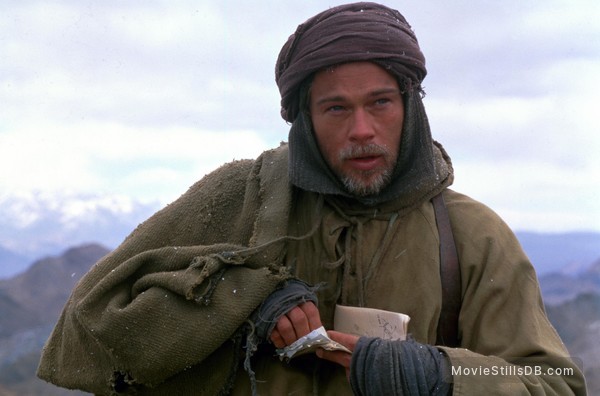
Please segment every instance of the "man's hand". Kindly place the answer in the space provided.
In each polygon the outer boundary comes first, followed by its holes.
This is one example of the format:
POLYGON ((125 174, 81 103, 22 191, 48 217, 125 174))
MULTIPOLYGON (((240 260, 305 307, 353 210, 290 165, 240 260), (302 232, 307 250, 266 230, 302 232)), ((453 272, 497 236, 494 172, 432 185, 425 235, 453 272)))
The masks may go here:
MULTIPOLYGON (((346 373, 349 379, 351 359, 352 361, 352 355, 346 352, 340 351, 327 351, 323 349, 317 349, 316 354, 318 357, 338 364, 346 369, 346 373)), ((328 336, 333 340, 345 346, 351 351, 353 351, 359 338, 358 336, 335 331, 328 331, 328 336)))
POLYGON ((295 307, 278 319, 278 321, 269 338, 277 348, 283 348, 291 344, 301 337, 322 326, 318 309, 313 302, 306 302, 295 307))

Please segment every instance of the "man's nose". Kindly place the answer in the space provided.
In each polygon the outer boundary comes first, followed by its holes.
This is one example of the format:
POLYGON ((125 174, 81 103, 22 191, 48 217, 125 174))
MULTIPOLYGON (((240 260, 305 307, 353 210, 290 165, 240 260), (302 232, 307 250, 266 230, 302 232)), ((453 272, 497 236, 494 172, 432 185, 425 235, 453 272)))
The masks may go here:
POLYGON ((372 121, 368 113, 364 109, 360 109, 353 112, 352 124, 349 132, 350 136, 350 140, 361 143, 369 141, 375 136, 375 132, 373 126, 372 121))

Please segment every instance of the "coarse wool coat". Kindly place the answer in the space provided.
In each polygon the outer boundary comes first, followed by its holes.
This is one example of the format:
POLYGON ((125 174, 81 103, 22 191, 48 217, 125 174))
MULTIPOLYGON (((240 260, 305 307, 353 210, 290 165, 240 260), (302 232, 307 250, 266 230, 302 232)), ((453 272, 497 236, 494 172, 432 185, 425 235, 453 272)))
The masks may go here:
MULTIPOLYGON (((396 209, 393 204, 379 208, 377 214, 364 210, 354 212, 336 199, 320 202, 318 194, 294 190, 287 181, 287 145, 266 152, 254 161, 238 161, 225 165, 201 180, 180 198, 140 225, 119 247, 96 264, 73 291, 56 326, 45 347, 37 375, 65 388, 82 389, 96 394, 183 395, 250 394, 252 382, 244 369, 243 334, 251 329, 247 319, 281 281, 294 276, 313 284, 330 285, 319 289, 319 307, 325 325, 330 328, 334 303, 367 306, 410 314, 409 334, 420 342, 434 344, 441 303, 439 268, 439 243, 433 209, 428 199, 411 208, 396 209)), ((445 189, 445 196, 458 251, 462 276, 462 305, 459 322, 460 348, 441 347, 451 360, 454 395, 507 394, 585 394, 584 380, 546 316, 534 270, 508 227, 487 207, 463 195, 445 189), (550 375, 548 369, 561 369, 564 375, 550 375)), ((286 363, 274 358, 269 344, 261 346, 251 359, 259 394, 351 394, 344 369, 310 356, 286 363)))

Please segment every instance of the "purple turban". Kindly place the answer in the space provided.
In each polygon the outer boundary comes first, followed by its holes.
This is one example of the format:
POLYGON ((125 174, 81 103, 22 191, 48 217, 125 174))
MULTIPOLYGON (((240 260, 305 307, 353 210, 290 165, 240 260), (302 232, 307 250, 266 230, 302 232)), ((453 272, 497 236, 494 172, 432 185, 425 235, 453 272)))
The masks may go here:
POLYGON ((299 108, 299 88, 303 81, 317 71, 327 67, 354 61, 371 61, 380 65, 397 77, 402 89, 409 90, 416 87, 420 89, 420 85, 426 74, 425 59, 420 49, 415 35, 405 18, 397 11, 376 3, 361 2, 334 7, 318 14, 299 26, 283 47, 278 57, 275 74, 281 97, 281 116, 290 123, 296 118, 299 108))

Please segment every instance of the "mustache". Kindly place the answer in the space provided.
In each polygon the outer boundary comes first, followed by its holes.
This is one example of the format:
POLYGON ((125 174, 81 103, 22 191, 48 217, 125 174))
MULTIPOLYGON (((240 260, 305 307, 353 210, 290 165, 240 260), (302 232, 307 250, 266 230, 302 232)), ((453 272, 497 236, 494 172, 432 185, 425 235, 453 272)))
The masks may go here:
POLYGON ((387 147, 372 143, 367 145, 353 145, 342 150, 339 154, 339 159, 342 160, 372 156, 383 156, 387 157, 391 154, 387 147))

